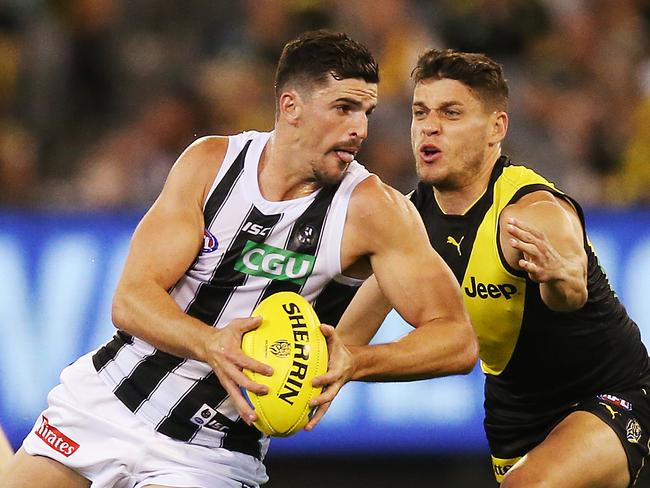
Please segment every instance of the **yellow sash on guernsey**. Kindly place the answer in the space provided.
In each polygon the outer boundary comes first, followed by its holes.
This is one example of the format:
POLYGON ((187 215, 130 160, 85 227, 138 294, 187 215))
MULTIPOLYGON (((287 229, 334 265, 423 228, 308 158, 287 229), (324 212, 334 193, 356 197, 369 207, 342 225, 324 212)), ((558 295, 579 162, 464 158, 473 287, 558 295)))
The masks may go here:
POLYGON ((524 276, 517 276, 508 271, 501 260, 497 246, 498 236, 499 215, 521 188, 530 185, 541 185, 557 192, 553 184, 527 168, 520 166, 506 166, 494 184, 494 194, 492 204, 485 215, 478 229, 462 284, 463 297, 479 340, 481 365, 484 374, 500 375, 506 367, 512 356, 520 334, 525 304, 526 280, 524 276))

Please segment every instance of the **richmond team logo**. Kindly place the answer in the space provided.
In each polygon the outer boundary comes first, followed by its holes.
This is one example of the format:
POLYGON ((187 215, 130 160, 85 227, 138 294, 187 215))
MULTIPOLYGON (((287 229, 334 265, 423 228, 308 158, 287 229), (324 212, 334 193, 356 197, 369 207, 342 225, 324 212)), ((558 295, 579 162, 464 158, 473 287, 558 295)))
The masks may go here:
POLYGON ((272 354, 278 357, 284 358, 289 356, 291 347, 289 341, 281 339, 273 343, 269 348, 272 354))
POLYGON ((626 435, 628 442, 633 443, 637 443, 641 440, 642 434, 642 430, 637 420, 635 419, 631 419, 627 421, 626 430, 626 435))
POLYGON ((204 229, 204 240, 202 249, 202 253, 211 253, 217 250, 218 246, 218 242, 216 238, 208 229, 204 229))
POLYGON ((42 423, 34 433, 53 449, 68 458, 71 455, 79 448, 79 444, 68 437, 55 427, 51 425, 46 417, 42 416, 42 423))

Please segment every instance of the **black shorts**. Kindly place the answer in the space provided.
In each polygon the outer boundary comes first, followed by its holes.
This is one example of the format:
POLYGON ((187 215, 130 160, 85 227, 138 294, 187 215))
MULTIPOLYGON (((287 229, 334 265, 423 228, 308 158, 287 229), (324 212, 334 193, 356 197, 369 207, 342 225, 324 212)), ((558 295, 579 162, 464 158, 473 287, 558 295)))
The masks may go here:
POLYGON ((500 482, 503 476, 517 460, 542 442, 557 424, 574 411, 586 411, 595 415, 612 428, 619 438, 626 453, 631 482, 630 486, 634 485, 650 453, 650 386, 643 388, 606 392, 586 398, 577 403, 557 410, 546 416, 536 416, 535 420, 524 425, 504 425, 487 419, 485 424, 496 478, 500 482))

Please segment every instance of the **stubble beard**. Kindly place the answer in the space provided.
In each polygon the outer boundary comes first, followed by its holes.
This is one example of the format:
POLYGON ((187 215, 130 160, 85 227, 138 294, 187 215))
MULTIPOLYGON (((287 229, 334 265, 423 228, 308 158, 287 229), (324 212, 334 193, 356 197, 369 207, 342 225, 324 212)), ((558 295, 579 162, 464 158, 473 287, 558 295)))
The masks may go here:
POLYGON ((450 163, 449 169, 445 174, 437 176, 427 176, 421 169, 419 163, 416 167, 416 172, 419 180, 426 185, 432 186, 442 191, 452 191, 464 187, 479 171, 482 165, 484 154, 477 153, 467 158, 466 153, 454 159, 457 161, 450 163), (457 171, 452 171, 452 169, 457 169, 457 171))
POLYGON ((313 168, 313 178, 315 182, 322 186, 333 186, 338 184, 342 181, 349 168, 350 164, 345 165, 340 171, 335 173, 331 172, 323 171, 323 169, 316 167, 313 168))

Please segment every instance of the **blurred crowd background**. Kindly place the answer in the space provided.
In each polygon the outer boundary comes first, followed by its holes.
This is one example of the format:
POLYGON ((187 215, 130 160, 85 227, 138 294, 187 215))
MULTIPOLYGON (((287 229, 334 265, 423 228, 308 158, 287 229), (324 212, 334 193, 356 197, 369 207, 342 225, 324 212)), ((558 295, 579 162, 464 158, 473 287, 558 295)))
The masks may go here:
POLYGON ((107 210, 148 206, 159 192, 168 171, 179 153, 196 138, 208 134, 230 134, 246 129, 270 130, 274 119, 273 81, 274 67, 284 43, 303 30, 324 27, 345 31, 366 44, 380 61, 381 75, 379 106, 371 120, 369 139, 358 160, 402 191, 412 189, 415 179, 409 140, 411 85, 410 72, 419 53, 431 46, 485 52, 503 64, 511 87, 511 125, 504 151, 514 159, 534 167, 588 206, 626 206, 650 203, 650 1, 646 0, 205 0, 0 0, 0 206, 13 208, 107 210))
MULTIPOLYGON (((409 138, 412 85, 410 72, 418 55, 431 46, 487 53, 503 64, 511 87, 510 128, 504 152, 538 170, 588 207, 650 206, 650 0, 0 0, 0 209, 72 211, 113 211, 148 208, 160 191, 170 167, 182 150, 196 138, 210 134, 231 134, 247 129, 271 130, 274 117, 273 75, 283 43, 305 30, 316 28, 342 29, 368 46, 380 63, 379 105, 370 120, 370 135, 358 159, 385 180, 406 193, 416 184, 409 138)), ((271 456, 268 460, 274 486, 344 487, 340 479, 359 480, 372 487, 417 486, 424 479, 436 479, 439 486, 493 486, 488 457, 399 459, 336 460, 336 468, 313 452, 311 464, 271 456)))

